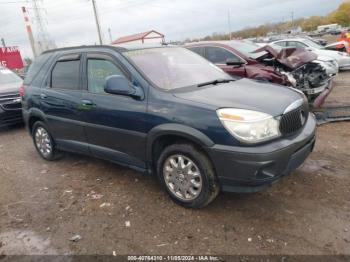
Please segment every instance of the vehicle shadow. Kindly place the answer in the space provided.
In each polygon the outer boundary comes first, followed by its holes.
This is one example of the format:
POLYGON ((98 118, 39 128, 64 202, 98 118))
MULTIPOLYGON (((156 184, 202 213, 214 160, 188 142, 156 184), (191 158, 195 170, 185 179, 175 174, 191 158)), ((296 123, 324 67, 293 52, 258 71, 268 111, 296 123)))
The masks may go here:
POLYGON ((25 128, 25 127, 24 123, 20 123, 18 124, 12 125, 10 126, 0 127, 0 134, 2 133, 6 133, 20 130, 25 128))

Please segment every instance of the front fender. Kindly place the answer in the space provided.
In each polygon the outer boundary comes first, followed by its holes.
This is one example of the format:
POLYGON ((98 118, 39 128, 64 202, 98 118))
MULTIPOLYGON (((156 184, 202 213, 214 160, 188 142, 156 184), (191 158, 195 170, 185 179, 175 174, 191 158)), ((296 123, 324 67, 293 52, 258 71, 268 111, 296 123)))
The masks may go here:
POLYGON ((175 135, 189 140, 204 147, 210 147, 214 145, 214 142, 210 138, 200 131, 191 127, 185 125, 179 124, 162 124, 151 129, 147 136, 146 151, 146 157, 148 162, 152 162, 152 150, 154 142, 159 138, 163 136, 170 135, 175 135))

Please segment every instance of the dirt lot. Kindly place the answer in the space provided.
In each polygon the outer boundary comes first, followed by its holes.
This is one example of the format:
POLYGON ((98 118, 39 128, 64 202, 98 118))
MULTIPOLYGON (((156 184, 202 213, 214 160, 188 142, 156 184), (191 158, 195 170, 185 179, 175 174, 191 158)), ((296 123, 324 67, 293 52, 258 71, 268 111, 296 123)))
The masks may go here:
MULTIPOLYGON (((202 210, 188 210, 175 205, 162 190, 155 179, 107 162, 77 155, 69 155, 57 162, 45 162, 36 153, 29 136, 22 127, 0 131, 0 254, 109 254, 168 254, 350 254, 350 122, 326 124, 318 128, 316 148, 305 164, 295 172, 264 192, 253 194, 222 194, 209 206, 202 210), (76 235, 80 235, 82 239, 76 242, 68 240, 76 235)), ((349 91, 350 73, 342 73, 337 80, 337 86, 329 99, 328 104, 350 101, 349 91)))

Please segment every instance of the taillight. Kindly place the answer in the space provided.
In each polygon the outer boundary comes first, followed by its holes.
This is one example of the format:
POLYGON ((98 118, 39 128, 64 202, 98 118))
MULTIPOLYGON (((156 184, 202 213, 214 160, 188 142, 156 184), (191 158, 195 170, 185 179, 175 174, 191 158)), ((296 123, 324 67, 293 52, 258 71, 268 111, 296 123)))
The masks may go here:
POLYGON ((19 94, 21 98, 23 98, 25 94, 25 89, 23 85, 22 85, 19 90, 19 94))

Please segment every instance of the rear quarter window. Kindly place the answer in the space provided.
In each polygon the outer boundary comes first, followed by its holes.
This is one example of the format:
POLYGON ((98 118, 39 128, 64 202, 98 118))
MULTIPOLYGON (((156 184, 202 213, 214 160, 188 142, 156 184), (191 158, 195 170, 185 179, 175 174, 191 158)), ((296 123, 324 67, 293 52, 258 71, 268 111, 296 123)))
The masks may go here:
POLYGON ((24 80, 24 84, 26 85, 30 85, 38 75, 39 73, 42 69, 48 62, 49 61, 52 54, 50 53, 46 53, 37 57, 34 61, 30 66, 26 76, 24 80))

